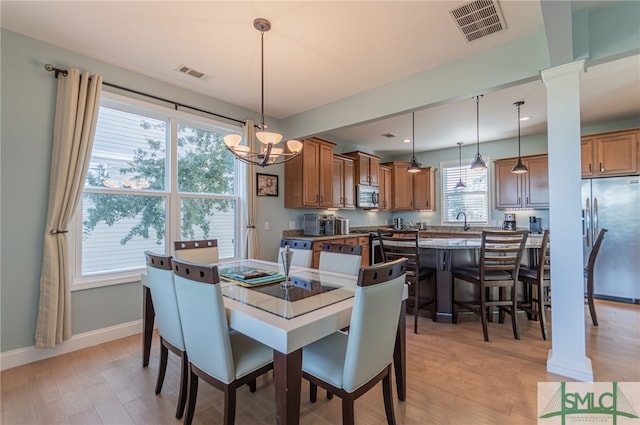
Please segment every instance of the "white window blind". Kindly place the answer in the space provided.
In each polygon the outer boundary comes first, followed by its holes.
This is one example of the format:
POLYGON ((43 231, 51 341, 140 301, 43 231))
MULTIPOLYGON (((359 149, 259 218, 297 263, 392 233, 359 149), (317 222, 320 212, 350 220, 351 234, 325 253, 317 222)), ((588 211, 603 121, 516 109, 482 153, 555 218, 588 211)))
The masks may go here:
POLYGON ((459 212, 463 212, 467 215, 467 223, 485 224, 489 222, 488 202, 489 204, 488 187, 488 169, 479 169, 471 170, 466 163, 461 167, 457 163, 454 165, 441 164, 442 174, 442 200, 443 198, 442 219, 442 223, 459 223, 456 217, 459 212), (461 180, 467 187, 459 188, 455 187, 461 180))

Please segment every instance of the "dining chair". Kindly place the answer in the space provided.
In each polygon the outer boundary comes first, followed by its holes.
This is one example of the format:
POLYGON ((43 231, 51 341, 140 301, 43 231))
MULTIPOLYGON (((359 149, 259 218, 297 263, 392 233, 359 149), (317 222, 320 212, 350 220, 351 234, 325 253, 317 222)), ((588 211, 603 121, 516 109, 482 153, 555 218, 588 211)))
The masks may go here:
POLYGON ((354 401, 382 381, 384 402, 387 421, 389 425, 395 425, 390 371, 398 324, 405 280, 407 259, 401 258, 390 262, 378 264, 360 269, 354 296, 349 333, 338 331, 304 347, 302 355, 302 377, 310 382, 310 402, 316 402, 318 386, 342 399, 342 425, 354 425, 354 401))
POLYGON ((169 351, 179 356, 181 360, 180 388, 178 398, 178 404, 175 417, 179 419, 183 416, 187 395, 188 369, 188 358, 185 346, 173 279, 171 257, 159 254, 155 254, 150 251, 145 251, 146 265, 149 286, 156 316, 160 339, 160 360, 155 393, 159 394, 162 388, 166 372, 168 356, 169 351))
POLYGON ((186 347, 189 357, 189 374, 188 397, 184 425, 191 425, 194 414, 197 396, 199 377, 216 388, 224 392, 224 425, 234 425, 236 402, 236 388, 248 383, 251 393, 256 391, 256 378, 273 368, 273 354, 272 349, 238 332, 231 330, 228 325, 219 278, 217 266, 191 263, 173 258, 172 262, 176 292, 186 347))
POLYGON ((546 324, 546 308, 550 306, 550 261, 549 230, 545 229, 541 242, 541 247, 537 250, 538 254, 535 267, 526 267, 521 265, 518 276, 518 280, 528 287, 524 291, 528 296, 526 301, 518 302, 517 308, 528 313, 532 319, 539 321, 542 336, 544 340, 548 339, 546 324))
POLYGON ((459 307, 475 313, 481 317, 483 332, 485 341, 489 341, 487 323, 493 313, 493 307, 497 307, 500 314, 500 322, 503 322, 505 313, 509 313, 511 317, 514 339, 520 339, 517 317, 517 305, 516 284, 518 280, 519 270, 528 234, 526 230, 518 231, 482 231, 480 257, 478 267, 453 268, 454 284, 463 281, 475 285, 479 290, 479 303, 475 300, 455 300, 455 287, 454 291, 454 302, 453 323, 457 322, 459 307), (509 299, 504 295, 508 289, 510 293, 509 299), (497 299, 493 290, 498 289, 497 299))
POLYGON ((319 260, 319 270, 331 271, 353 275, 358 275, 362 260, 362 246, 356 245, 329 243, 326 242, 322 244, 319 260))
POLYGON ((208 239, 204 240, 184 241, 174 241, 174 256, 179 259, 193 263, 208 264, 214 264, 219 262, 219 252, 217 239, 208 239))
POLYGON ((281 262, 281 257, 280 253, 285 250, 287 245, 294 253, 292 259, 292 265, 295 266, 311 268, 313 264, 313 251, 312 249, 313 245, 312 241, 306 240, 282 239, 280 245, 278 255, 277 262, 281 262))
POLYGON ((431 305, 432 317, 436 321, 436 307, 435 268, 429 267, 423 264, 420 259, 419 236, 419 230, 396 230, 390 231, 379 229, 377 230, 383 261, 385 262, 392 261, 399 258, 407 258, 406 273, 406 279, 410 286, 413 295, 408 303, 412 306, 412 310, 414 317, 414 333, 418 334, 418 318, 420 309, 425 309, 431 305), (427 288, 430 289, 432 295, 425 297, 421 294, 421 283, 429 280, 434 284, 427 288))
POLYGON ((588 260, 587 265, 584 270, 584 276, 586 279, 586 301, 588 304, 590 315, 594 326, 598 326, 597 314, 596 313, 594 301, 594 270, 597 257, 600 251, 603 240, 608 229, 606 228, 601 228, 592 247, 588 260))

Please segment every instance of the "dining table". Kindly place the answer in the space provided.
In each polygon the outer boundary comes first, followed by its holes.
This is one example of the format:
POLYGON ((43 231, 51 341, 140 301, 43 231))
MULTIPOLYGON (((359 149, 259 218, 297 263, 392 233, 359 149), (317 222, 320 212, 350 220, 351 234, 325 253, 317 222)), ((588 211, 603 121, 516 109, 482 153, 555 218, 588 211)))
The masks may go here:
MULTIPOLYGON (((255 271, 278 274, 285 274, 280 263, 258 260, 240 260, 217 263, 229 327, 273 348, 276 419, 278 425, 299 425, 302 369, 302 347, 349 326, 358 276, 307 268, 292 266, 289 275, 289 285, 274 283, 256 286, 243 282, 243 277, 255 271)), ((398 399, 406 400, 406 301, 409 289, 405 286, 393 357, 398 399)), ((143 366, 147 366, 149 362, 155 315, 151 293, 148 286, 146 272, 142 272, 141 278, 143 293, 143 366)))

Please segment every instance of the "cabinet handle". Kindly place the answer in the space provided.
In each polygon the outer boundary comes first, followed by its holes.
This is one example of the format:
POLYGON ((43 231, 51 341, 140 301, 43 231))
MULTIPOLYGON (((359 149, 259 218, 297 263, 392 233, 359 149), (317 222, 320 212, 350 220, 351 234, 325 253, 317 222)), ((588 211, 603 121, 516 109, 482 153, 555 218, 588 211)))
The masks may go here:
POLYGON ((527 195, 526 200, 526 205, 529 205, 529 198, 527 195))
POLYGON ((589 163, 588 168, 589 173, 592 173, 592 165, 593 164, 589 163))
POLYGON ((605 171, 605 170, 602 165, 602 163, 599 163, 599 165, 600 173, 604 173, 605 171))
POLYGON ((317 194, 315 198, 315 202, 319 202, 319 195, 317 194))
POLYGON ((522 198, 518 197, 517 202, 519 205, 521 203, 521 199, 522 198))

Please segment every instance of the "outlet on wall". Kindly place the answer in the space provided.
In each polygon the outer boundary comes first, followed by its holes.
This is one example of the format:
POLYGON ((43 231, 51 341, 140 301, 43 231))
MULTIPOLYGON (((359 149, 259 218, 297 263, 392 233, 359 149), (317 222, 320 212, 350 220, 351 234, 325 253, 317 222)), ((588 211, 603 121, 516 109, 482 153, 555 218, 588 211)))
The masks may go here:
POLYGON ((267 221, 265 221, 264 224, 264 230, 266 231, 270 230, 270 223, 267 221))
POLYGON ((293 230, 294 229, 296 228, 296 223, 293 219, 292 221, 289 221, 289 229, 293 230))

